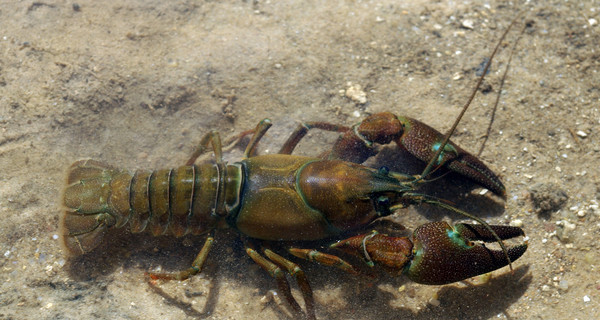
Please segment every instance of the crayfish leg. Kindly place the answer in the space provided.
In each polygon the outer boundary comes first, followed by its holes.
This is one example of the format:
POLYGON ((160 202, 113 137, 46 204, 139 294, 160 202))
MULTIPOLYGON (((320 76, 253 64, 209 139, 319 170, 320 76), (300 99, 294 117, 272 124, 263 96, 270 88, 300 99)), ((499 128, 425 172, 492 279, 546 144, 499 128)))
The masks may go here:
POLYGON ((203 247, 200 252, 194 260, 191 267, 187 269, 180 272, 174 273, 146 273, 152 280, 159 280, 157 279, 166 280, 185 280, 201 272, 211 247, 214 241, 214 237, 210 236, 206 240, 203 247))
POLYGON ((250 247, 246 247, 246 251, 250 258, 262 268, 266 271, 276 280, 279 291, 283 294, 291 308, 298 317, 310 319, 316 319, 314 307, 314 300, 312 290, 303 272, 298 265, 280 256, 268 249, 264 250, 264 254, 270 259, 267 259, 261 255, 254 249, 250 247), (306 316, 300 306, 291 293, 290 287, 282 268, 286 270, 290 275, 294 276, 302 293, 305 301, 307 311, 306 316))
POLYGON ((291 154, 298 144, 305 136, 309 130, 314 129, 319 129, 331 132, 345 133, 351 129, 345 126, 341 126, 326 122, 303 122, 298 125, 281 148, 278 154, 291 154))
POLYGON ((270 260, 274 262, 281 267, 285 268, 290 275, 294 276, 301 291, 304 299, 307 311, 307 318, 311 319, 315 319, 315 312, 314 299, 312 290, 303 270, 296 264, 282 257, 269 249, 265 249, 264 253, 270 260))
POLYGON ((264 135, 272 125, 272 120, 265 118, 259 122, 253 132, 254 133, 246 149, 245 149, 243 157, 248 158, 252 156, 255 152, 257 145, 264 135))
POLYGON ((310 249, 289 248, 288 250, 291 254, 295 256, 309 261, 318 263, 325 266, 337 268, 346 272, 358 276, 359 272, 355 270, 353 266, 344 260, 337 256, 320 252, 316 250, 310 249))
POLYGON ((186 163, 186 165, 190 166, 194 164, 198 158, 198 157, 207 152, 208 147, 209 143, 212 144, 213 150, 217 163, 223 163, 222 150, 222 146, 220 136, 217 131, 211 131, 203 136, 200 142, 191 156, 186 163))

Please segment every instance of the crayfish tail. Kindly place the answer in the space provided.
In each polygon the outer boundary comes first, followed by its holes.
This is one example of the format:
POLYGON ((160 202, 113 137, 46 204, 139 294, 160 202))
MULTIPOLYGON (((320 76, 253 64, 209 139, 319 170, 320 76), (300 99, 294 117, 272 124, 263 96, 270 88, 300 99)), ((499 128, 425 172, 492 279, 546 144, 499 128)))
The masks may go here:
POLYGON ((68 252, 74 255, 79 255, 89 252, 99 245, 103 238, 107 228, 114 224, 114 219, 109 213, 108 201, 110 193, 110 181, 113 168, 97 161, 89 160, 76 161, 68 170, 67 184, 62 197, 64 210, 61 215, 60 224, 60 231, 63 248, 68 252))
POLYGON ((104 224, 99 224, 94 217, 86 216, 78 216, 65 212, 61 215, 61 219, 59 231, 62 238, 61 244, 63 249, 71 255, 81 255, 90 252, 100 244, 106 232, 107 226, 104 224))

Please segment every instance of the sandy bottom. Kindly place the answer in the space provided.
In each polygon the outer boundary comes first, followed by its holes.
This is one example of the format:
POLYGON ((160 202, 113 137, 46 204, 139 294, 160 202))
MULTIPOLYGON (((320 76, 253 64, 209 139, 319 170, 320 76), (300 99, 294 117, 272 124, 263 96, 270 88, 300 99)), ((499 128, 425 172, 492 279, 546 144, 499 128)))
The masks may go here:
MULTIPOLYGON (((267 116, 275 123, 259 146, 259 153, 276 152, 299 121, 326 121, 350 126, 372 113, 387 111, 419 119, 442 131, 448 130, 476 82, 476 71, 511 20, 521 10, 525 14, 506 39, 479 94, 452 139, 476 154, 488 126, 501 77, 511 48, 525 27, 511 63, 489 139, 481 158, 503 178, 509 193, 505 202, 451 175, 421 191, 446 199, 493 224, 520 224, 529 237, 530 249, 514 265, 513 275, 506 267, 485 278, 443 286, 425 286, 383 273, 378 278, 356 277, 299 260, 314 288, 318 319, 590 319, 600 317, 599 239, 600 235, 600 140, 599 136, 600 74, 600 6, 597 2, 559 1, 510 6, 503 1, 380 1, 314 1, 282 4, 277 1, 98 1, 5 1, 0 4, 0 217, 0 318, 5 319, 270 319, 291 318, 287 309, 271 297, 276 283, 247 257, 236 232, 219 232, 204 273, 184 282, 159 283, 157 289, 145 282, 144 271, 186 269, 203 243, 203 237, 168 238, 129 234, 125 229, 112 232, 96 253, 69 259, 59 244, 60 197, 66 168, 77 159, 91 158, 129 169, 173 167, 183 164, 204 132, 219 130, 224 138, 252 127, 267 116), (347 90, 359 84, 366 95, 364 103, 346 96, 347 90)), ((396 218, 409 229, 431 220, 465 220, 459 216, 428 206, 421 206, 398 213, 396 218)), ((337 135, 313 131, 301 144, 296 153, 316 156, 330 148, 337 135)), ((418 174, 422 167, 402 164, 393 145, 372 163, 418 174)), ((240 158, 241 148, 225 154, 229 162, 240 158)))

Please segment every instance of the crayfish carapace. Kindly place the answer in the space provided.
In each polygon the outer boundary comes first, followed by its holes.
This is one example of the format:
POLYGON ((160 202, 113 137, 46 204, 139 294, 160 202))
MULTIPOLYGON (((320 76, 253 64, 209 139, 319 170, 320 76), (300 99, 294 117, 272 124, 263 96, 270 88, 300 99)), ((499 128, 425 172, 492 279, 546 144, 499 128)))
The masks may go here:
POLYGON ((260 242, 280 242, 292 255, 355 273, 356 269, 340 257, 311 249, 291 248, 288 241, 316 241, 326 239, 340 239, 332 247, 360 256, 370 264, 379 264, 397 273, 405 273, 414 281, 427 284, 442 284, 454 282, 506 266, 520 257, 527 250, 527 243, 505 248, 503 240, 524 235, 519 227, 488 225, 480 219, 438 200, 414 191, 420 186, 433 168, 446 167, 472 179, 504 198, 505 189, 499 178, 479 160, 448 140, 449 134, 445 135, 416 120, 387 113, 381 113, 370 116, 352 128, 322 122, 304 123, 291 135, 278 154, 254 156, 255 147, 272 123, 266 118, 255 129, 241 135, 253 134, 241 161, 230 164, 223 162, 221 141, 217 132, 207 133, 186 165, 174 169, 126 171, 92 160, 78 161, 69 168, 66 188, 62 199, 65 210, 61 218, 62 236, 66 250, 74 254, 84 254, 94 249, 101 242, 108 228, 128 226, 132 232, 150 231, 154 235, 208 234, 205 244, 189 269, 175 274, 149 274, 152 279, 186 279, 201 271, 214 240, 213 231, 221 227, 234 228, 246 239, 246 251, 253 260, 277 279, 278 288, 297 315, 315 319, 314 300, 306 275, 298 265, 270 249, 264 248, 260 242), (411 237, 398 238, 376 233, 368 233, 348 238, 348 233, 367 229, 372 222, 410 204, 430 203, 448 209, 479 221, 478 225, 460 224, 453 227, 444 222, 431 222, 418 227, 411 237), (386 144, 392 141, 429 164, 421 176, 413 176, 389 171, 386 167, 375 169, 358 164, 374 154, 373 144, 386 144), (342 133, 341 137, 326 158, 304 157, 290 154, 311 127, 342 133), (285 271, 295 278, 305 301, 306 314, 290 292, 285 271), (198 156, 207 152, 211 146, 215 156, 215 163, 195 164, 198 156), (503 250, 491 250, 480 242, 498 242, 503 250))

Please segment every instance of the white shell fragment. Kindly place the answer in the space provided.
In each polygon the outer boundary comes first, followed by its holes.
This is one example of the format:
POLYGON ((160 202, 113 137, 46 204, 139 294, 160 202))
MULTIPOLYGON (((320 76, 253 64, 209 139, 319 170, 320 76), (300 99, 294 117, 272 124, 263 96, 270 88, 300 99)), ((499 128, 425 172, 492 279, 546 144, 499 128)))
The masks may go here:
POLYGON ((474 25, 474 24, 473 20, 469 19, 466 19, 462 21, 462 27, 468 29, 473 29, 474 25))
POLYGON ((349 82, 348 84, 349 86, 346 91, 345 93, 346 97, 350 98, 351 100, 360 104, 365 104, 367 101, 366 93, 362 90, 362 86, 359 84, 353 84, 349 82))
POLYGON ((510 221, 509 225, 511 226, 518 227, 522 227, 523 225, 523 221, 519 219, 515 219, 515 220, 510 221))

